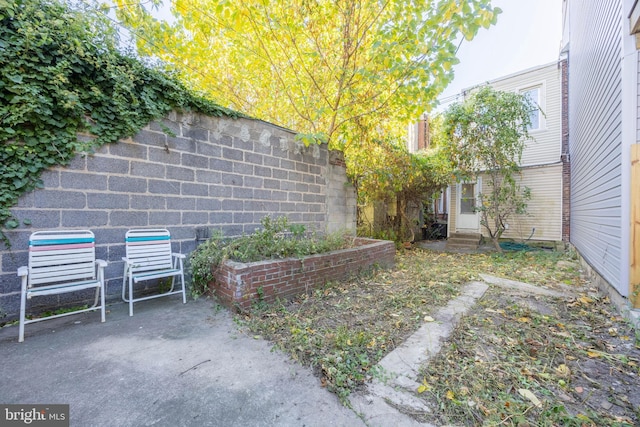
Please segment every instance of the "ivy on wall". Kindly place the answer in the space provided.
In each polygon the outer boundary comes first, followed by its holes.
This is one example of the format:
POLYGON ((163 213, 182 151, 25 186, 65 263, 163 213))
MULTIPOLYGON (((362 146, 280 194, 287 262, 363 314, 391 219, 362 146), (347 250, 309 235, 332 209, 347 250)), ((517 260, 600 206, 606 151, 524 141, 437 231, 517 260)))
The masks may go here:
POLYGON ((58 165, 67 165, 78 152, 91 152, 97 147, 135 134, 152 120, 161 118, 171 110, 196 110, 208 115, 238 117, 239 113, 229 110, 193 93, 176 80, 170 72, 144 64, 141 60, 118 51, 118 36, 113 24, 105 15, 95 10, 77 10, 58 0, 0 0, 0 143, 0 227, 6 230, 19 225, 10 211, 21 195, 40 186, 40 174, 48 168, 58 165), (79 139, 78 133, 89 133, 95 137, 79 139))

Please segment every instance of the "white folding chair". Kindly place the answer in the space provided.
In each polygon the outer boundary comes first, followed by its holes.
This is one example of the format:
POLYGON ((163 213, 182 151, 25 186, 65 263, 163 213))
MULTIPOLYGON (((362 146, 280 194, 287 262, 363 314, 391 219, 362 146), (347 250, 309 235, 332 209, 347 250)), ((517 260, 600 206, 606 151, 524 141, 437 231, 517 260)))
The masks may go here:
POLYGON ((179 253, 172 253, 170 234, 167 229, 132 229, 127 232, 125 237, 126 249, 126 257, 123 257, 124 265, 122 296, 123 300, 129 303, 129 315, 133 316, 133 306, 135 302, 181 293, 183 298, 183 303, 186 303, 186 294, 184 278, 183 260, 187 257, 179 253), (168 291, 157 294, 133 298, 133 285, 140 282, 171 277, 171 286, 168 291), (180 278, 181 289, 174 290, 176 277, 180 278))

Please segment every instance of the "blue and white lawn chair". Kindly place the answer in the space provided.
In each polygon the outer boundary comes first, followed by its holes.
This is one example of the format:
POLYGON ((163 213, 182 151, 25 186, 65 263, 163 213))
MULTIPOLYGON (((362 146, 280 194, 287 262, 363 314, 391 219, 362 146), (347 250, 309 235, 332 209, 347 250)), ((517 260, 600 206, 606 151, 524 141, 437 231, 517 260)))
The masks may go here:
POLYGON ((165 229, 132 229, 127 232, 125 237, 126 247, 126 257, 123 257, 124 265, 122 296, 123 300, 129 303, 129 315, 133 316, 133 306, 135 302, 176 294, 182 293, 183 303, 186 303, 186 295, 184 278, 183 261, 187 256, 177 253, 172 253, 170 235, 169 231, 165 229), (171 277, 171 288, 166 292, 137 298, 133 297, 133 285, 139 282, 164 278, 171 277), (180 278, 181 289, 174 290, 176 277, 180 278))
POLYGON ((24 341, 24 326, 27 324, 64 316, 101 309, 101 321, 105 322, 104 268, 108 265, 105 261, 95 258, 95 238, 93 232, 86 230, 55 230, 33 232, 29 239, 29 248, 28 265, 18 268, 18 275, 21 279, 21 298, 19 332, 19 342, 24 341), (95 300, 93 306, 65 313, 32 319, 26 319, 26 301, 34 297, 60 294, 80 291, 95 288, 95 300))

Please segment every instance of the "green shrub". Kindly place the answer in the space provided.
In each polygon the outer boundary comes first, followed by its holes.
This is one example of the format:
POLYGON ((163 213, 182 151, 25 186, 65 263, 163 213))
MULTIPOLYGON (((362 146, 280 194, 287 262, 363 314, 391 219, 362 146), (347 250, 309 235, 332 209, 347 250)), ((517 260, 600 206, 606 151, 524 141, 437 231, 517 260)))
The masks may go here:
POLYGON ((314 254, 323 253, 349 247, 350 241, 342 234, 336 234, 320 235, 314 232, 308 232, 303 224, 289 224, 288 219, 284 217, 273 218, 266 216, 261 221, 262 228, 249 235, 244 235, 238 238, 232 239, 225 238, 219 230, 214 230, 212 236, 198 247, 190 256, 190 267, 192 278, 192 292, 196 295, 200 295, 206 292, 209 284, 213 279, 213 272, 227 259, 240 262, 252 262, 271 259, 298 258, 314 254))

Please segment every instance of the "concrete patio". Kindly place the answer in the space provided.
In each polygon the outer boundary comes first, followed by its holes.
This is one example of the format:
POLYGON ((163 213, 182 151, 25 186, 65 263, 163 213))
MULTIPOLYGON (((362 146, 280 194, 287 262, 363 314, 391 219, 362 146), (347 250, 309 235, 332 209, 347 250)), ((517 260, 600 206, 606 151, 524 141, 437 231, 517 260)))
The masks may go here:
POLYGON ((27 325, 24 343, 18 343, 18 325, 0 328, 0 359, 3 363, 0 404, 70 404, 70 426, 85 426, 353 426, 364 425, 356 413, 342 405, 335 395, 320 386, 319 380, 310 370, 300 366, 281 353, 272 350, 268 342, 242 333, 226 310, 220 309, 210 300, 189 301, 185 306, 177 296, 137 304, 134 317, 127 316, 127 305, 119 304, 108 307, 107 321, 101 324, 99 313, 86 313, 27 325))

